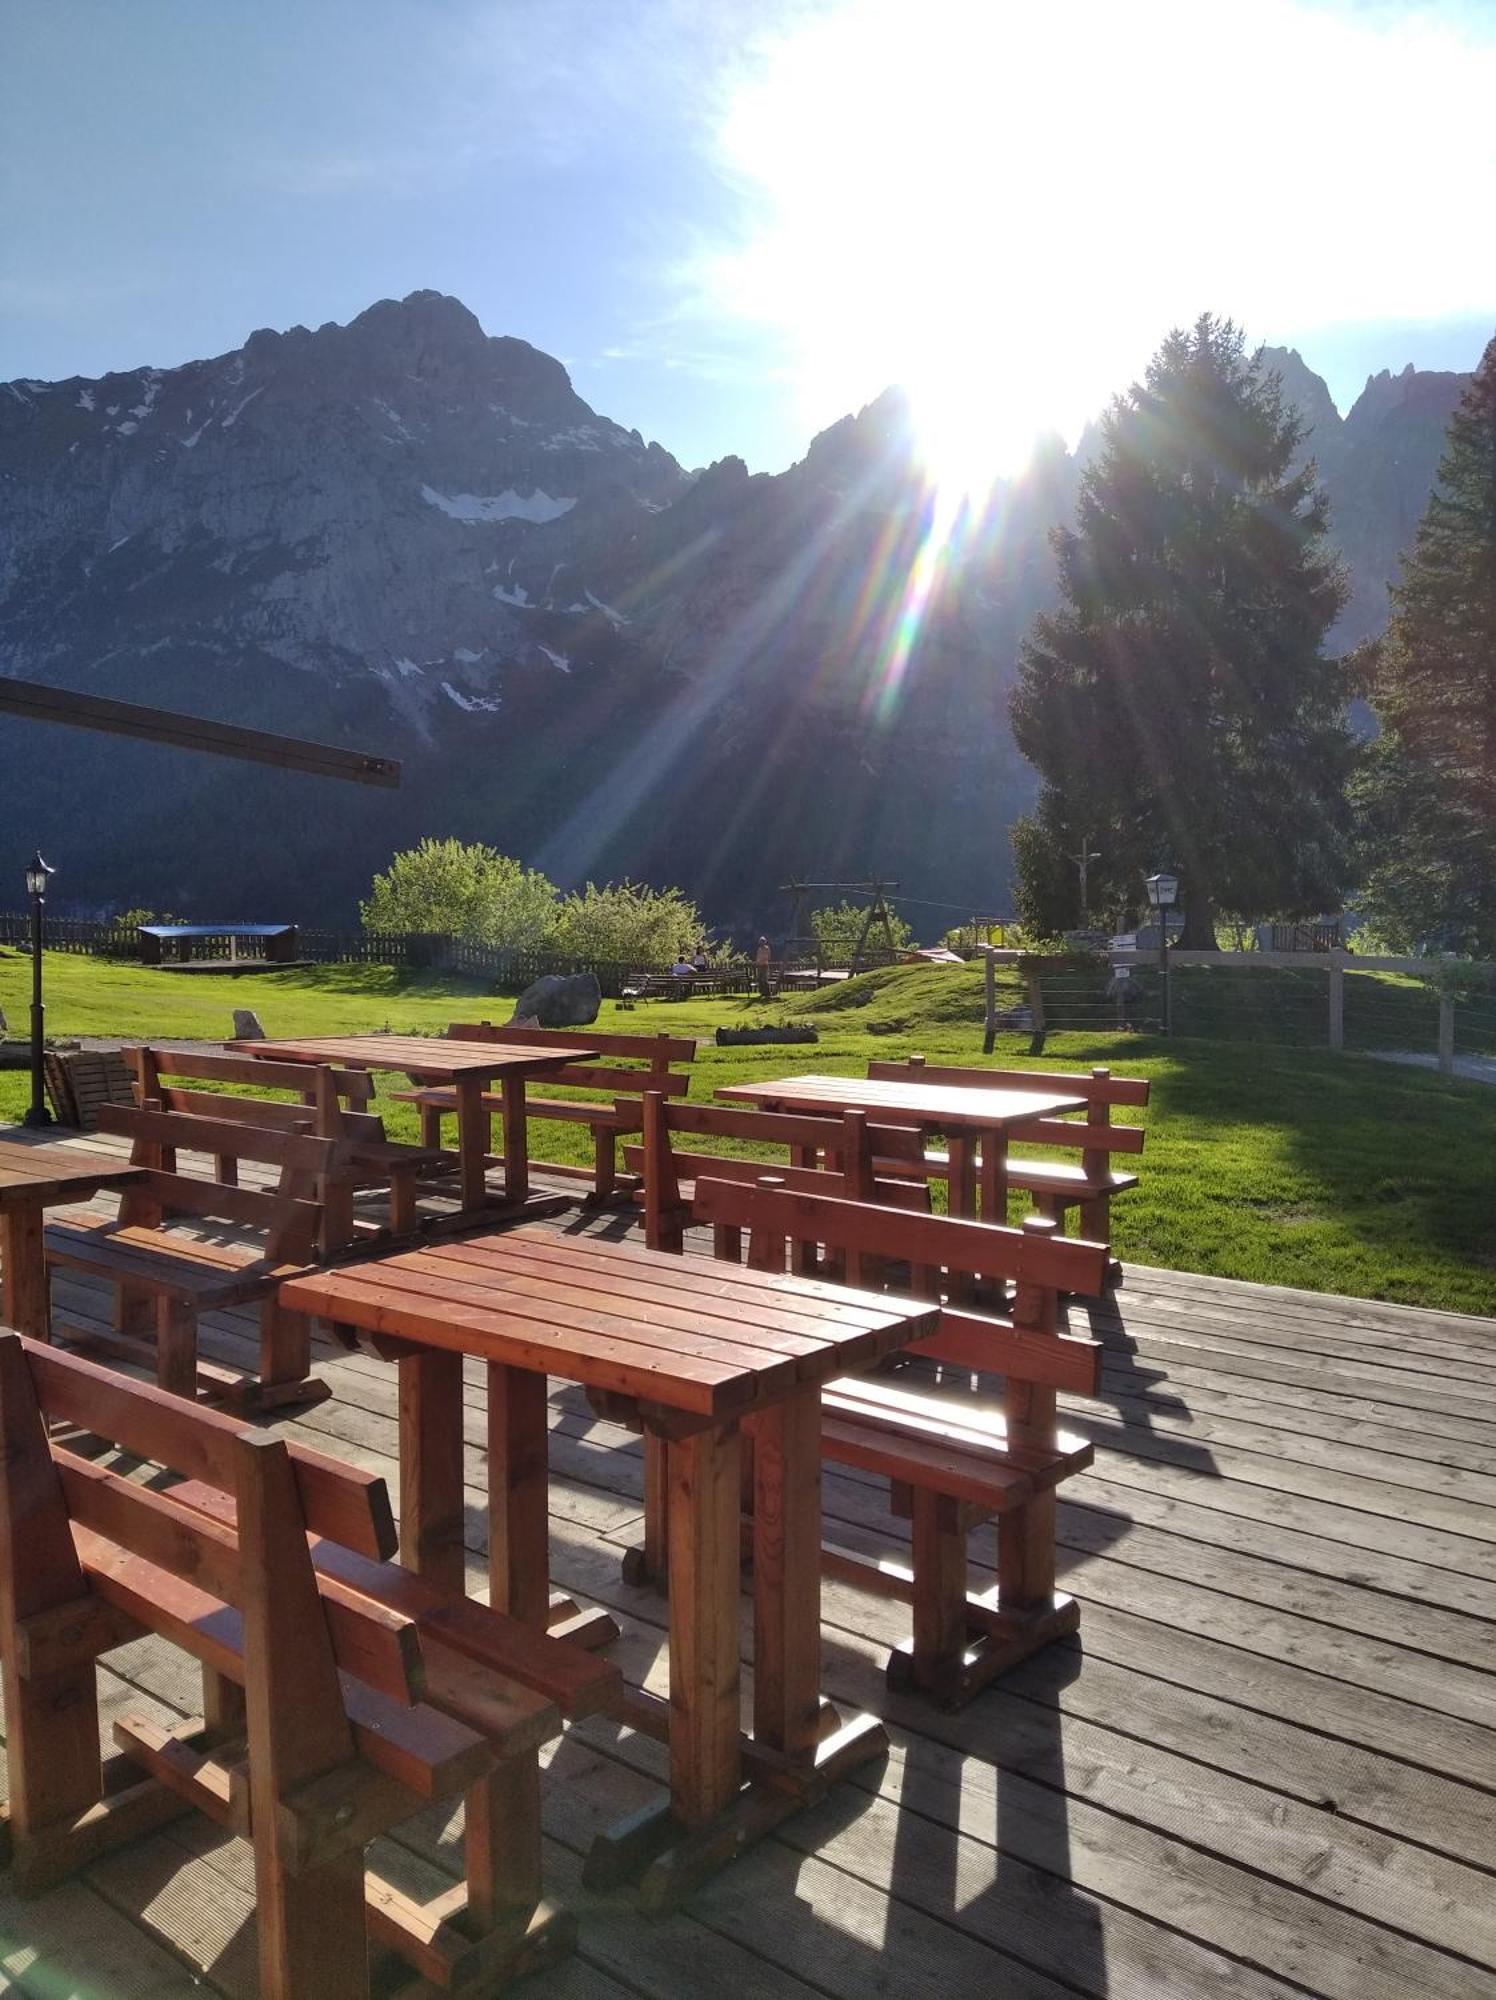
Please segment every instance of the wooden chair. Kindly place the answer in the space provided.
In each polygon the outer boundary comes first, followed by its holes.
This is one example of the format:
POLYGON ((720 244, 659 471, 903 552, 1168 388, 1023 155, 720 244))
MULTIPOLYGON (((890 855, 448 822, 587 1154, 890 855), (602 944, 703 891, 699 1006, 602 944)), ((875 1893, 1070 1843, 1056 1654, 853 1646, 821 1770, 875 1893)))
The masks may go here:
POLYGON ((296 1131, 279 1131, 244 1122, 106 1105, 99 1110, 100 1130, 132 1139, 132 1159, 145 1170, 141 1183, 125 1188, 116 1222, 95 1224, 62 1220, 48 1224, 43 1238, 49 1269, 79 1269, 113 1284, 116 1306, 114 1332, 61 1325, 59 1336, 153 1369, 162 1387, 187 1397, 200 1393, 251 1409, 322 1400, 327 1386, 310 1374, 310 1323, 280 1307, 276 1295, 281 1280, 313 1261, 321 1217, 320 1203, 303 1196, 237 1186, 237 1164, 244 1160, 275 1168, 282 1177, 313 1186, 336 1170, 337 1142, 296 1131), (258 1301, 260 1305, 259 1380, 242 1378, 197 1358, 197 1321, 203 1311, 258 1301), (235 1165, 235 1179, 193 1178, 175 1171, 176 1149, 189 1149, 235 1165), (167 1227, 170 1217, 193 1217, 193 1234, 167 1227))
MULTIPOLYGON (((1079 1233, 1089 1241, 1111 1242, 1110 1199, 1137 1184, 1138 1175, 1113 1169, 1113 1154, 1141 1155, 1145 1139, 1145 1128, 1111 1124, 1113 1105, 1144 1107, 1151 1090, 1147 1079, 1114 1077, 1109 1069, 1098 1065, 1085 1074, 932 1065, 916 1054, 902 1062, 870 1061, 867 1074, 873 1079, 915 1081, 966 1088, 1042 1089, 1086 1098, 1086 1108, 1077 1122, 1068 1117, 1042 1118, 1012 1131, 1012 1142, 1080 1150, 1079 1163, 1029 1159, 1009 1152, 1005 1161, 1005 1181, 1031 1195, 1038 1211, 1063 1225, 1066 1210, 1079 1209, 1079 1233)), ((948 1178, 949 1158, 934 1149, 923 1156, 930 1178, 948 1178)), ((1120 1266, 1111 1265, 1109 1275, 1120 1278, 1120 1266)))
MULTIPOLYGON (((591 1169, 566 1162, 531 1162, 550 1174, 592 1181, 592 1201, 606 1201, 618 1191, 617 1148, 622 1135, 642 1130, 642 1093, 653 1090, 672 1097, 685 1097, 691 1077, 673 1066, 694 1061, 696 1041, 685 1037, 562 1031, 501 1026, 485 1022, 449 1026, 448 1037, 468 1041, 494 1041, 519 1046, 595 1052, 603 1061, 581 1059, 547 1076, 546 1084, 615 1094, 610 1104, 594 1100, 539 1097, 527 1092, 527 1118, 587 1124, 594 1142, 594 1163, 591 1169)), ((393 1094, 420 1107, 422 1144, 440 1146, 442 1118, 456 1111, 456 1092, 448 1086, 433 1086, 393 1094)), ((502 1108, 502 1090, 486 1093, 484 1101, 494 1112, 502 1108)))
MULTIPOLYGON (((997 1675, 1078 1625, 1078 1606, 1055 1585, 1055 1488, 1092 1461, 1092 1445, 1056 1423, 1056 1393, 1097 1394, 1102 1350, 1098 1342, 1060 1332, 1058 1295, 1099 1285, 1106 1258, 1105 1246, 1056 1237, 1054 1223, 1033 1217, 1019 1230, 797 1191, 766 1175, 755 1186, 702 1176, 694 1187, 694 1219, 712 1226, 719 1256, 746 1235, 751 1266, 782 1271, 795 1244, 823 1244, 858 1262, 860 1283, 872 1286, 895 1263, 917 1275, 935 1272, 1014 1285, 1012 1312, 998 1316, 944 1308, 938 1336, 920 1344, 919 1355, 956 1378, 954 1386, 926 1387, 912 1370, 873 1379, 839 1378, 822 1393, 824 1458, 888 1478, 894 1511, 911 1519, 912 1563, 908 1568, 826 1545, 824 1572, 913 1606, 913 1633, 887 1663, 892 1685, 924 1689, 945 1706, 959 1706, 997 1675), (973 1596, 967 1590, 969 1532, 996 1519, 998 1592, 973 1596), (971 1393, 972 1374, 990 1372, 1006 1378, 1000 1408, 971 1393)), ((651 1561, 662 1559, 663 1511, 646 1485, 646 1519, 651 1561)), ((935 1296, 927 1277, 916 1288, 935 1296)))
POLYGON ((466 1600, 447 1601, 389 1561, 395 1533, 382 1480, 18 1335, 0 1333, 0 1630, 10 1782, 6 1829, 19 1887, 31 1894, 193 1807, 254 1841, 261 1994, 296 2000, 360 2000, 369 1993, 368 1946, 396 1951, 428 1989, 473 1989, 553 1961, 572 1945, 571 1919, 541 1901, 538 1745, 560 1729, 558 1704, 535 1684, 547 1676, 572 1690, 574 1712, 617 1699, 616 1669, 466 1600), (172 1729, 131 1715, 113 1724, 118 1755, 102 1762, 95 1660, 148 1631, 167 1637, 202 1663, 203 1715, 172 1729), (432 1804, 464 1798, 466 1882, 422 1907, 365 1865, 369 1841, 432 1804), (47 1432, 60 1422, 188 1478, 163 1490, 142 1485, 47 1432))
MULTIPOLYGON (((321 1138, 340 1140, 339 1167, 314 1190, 323 1210, 319 1242, 324 1254, 332 1255, 364 1236, 412 1235, 418 1227, 417 1198, 422 1186, 456 1170, 456 1155, 438 1148, 410 1146, 387 1139, 382 1118, 370 1108, 375 1089, 368 1072, 315 1065, 263 1062, 252 1057, 141 1047, 125 1051, 134 1076, 137 1103, 195 1116, 237 1120, 283 1131, 311 1131, 321 1138), (355 1221, 354 1201, 366 1189, 388 1194, 387 1228, 355 1221), (241 1094, 245 1088, 295 1093, 296 1102, 241 1094), (168 1078, 220 1086, 216 1089, 185 1089, 168 1078)), ((231 1183, 236 1177, 233 1156, 217 1160, 218 1178, 231 1183)))

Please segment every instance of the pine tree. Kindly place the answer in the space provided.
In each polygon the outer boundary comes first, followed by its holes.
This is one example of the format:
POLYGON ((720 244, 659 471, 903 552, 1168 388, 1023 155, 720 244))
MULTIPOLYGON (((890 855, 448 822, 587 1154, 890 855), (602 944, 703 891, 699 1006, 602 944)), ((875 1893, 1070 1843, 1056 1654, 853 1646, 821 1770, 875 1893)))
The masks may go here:
POLYGON ((1451 423, 1436 485, 1398 584, 1391 589, 1392 613, 1387 634, 1370 651, 1371 696, 1382 734, 1370 752, 1356 792, 1368 875, 1362 907, 1389 941, 1406 947, 1424 938, 1475 957, 1496 957, 1496 342, 1493 338, 1451 423))
POLYGON ((1028 921, 1051 931, 1073 920, 1075 874, 1060 858, 1089 833, 1102 858, 1090 872, 1093 908, 1137 906, 1149 868, 1165 863, 1180 871, 1188 946, 1211 949, 1218 909, 1307 916, 1337 899, 1345 879, 1349 817, 1344 793, 1352 759, 1344 673, 1322 647, 1345 596, 1345 579, 1326 542, 1327 504, 1311 464, 1292 469, 1303 427, 1259 357, 1248 357, 1234 324, 1204 314, 1191 330, 1170 333, 1145 375, 1103 418, 1101 450, 1083 476, 1075 528, 1054 534, 1062 608, 1037 620, 1023 648, 1011 710, 1016 741, 1043 781, 1035 812, 1015 836, 1020 908, 1028 921))

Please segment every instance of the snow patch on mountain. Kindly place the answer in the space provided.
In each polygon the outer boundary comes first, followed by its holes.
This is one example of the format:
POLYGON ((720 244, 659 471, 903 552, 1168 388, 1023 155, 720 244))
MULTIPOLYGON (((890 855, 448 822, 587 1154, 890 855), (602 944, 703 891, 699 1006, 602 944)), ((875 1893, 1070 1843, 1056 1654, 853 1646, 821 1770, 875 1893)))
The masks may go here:
POLYGON ((509 488, 495 497, 463 493, 447 495, 423 484, 421 488, 422 498, 454 519, 466 522, 494 522, 515 519, 541 524, 555 520, 566 514, 577 504, 575 497, 553 498, 538 488, 526 497, 509 488))
POLYGON ((589 604, 604 614, 616 629, 626 625, 629 621, 623 615, 597 597, 590 589, 585 589, 584 594, 589 604))
POLYGON ((497 712, 502 706, 501 698, 497 696, 472 696, 463 693, 444 679, 441 683, 442 692, 460 709, 466 712, 497 712))

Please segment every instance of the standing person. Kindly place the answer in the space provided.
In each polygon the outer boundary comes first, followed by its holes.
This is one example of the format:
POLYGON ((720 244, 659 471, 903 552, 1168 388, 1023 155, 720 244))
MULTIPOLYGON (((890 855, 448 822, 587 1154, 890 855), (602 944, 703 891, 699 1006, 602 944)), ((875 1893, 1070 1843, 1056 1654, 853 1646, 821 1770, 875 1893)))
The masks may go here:
POLYGON ((773 956, 770 943, 766 936, 761 935, 754 955, 757 972, 758 991, 761 998, 766 1000, 770 998, 770 968, 773 956))

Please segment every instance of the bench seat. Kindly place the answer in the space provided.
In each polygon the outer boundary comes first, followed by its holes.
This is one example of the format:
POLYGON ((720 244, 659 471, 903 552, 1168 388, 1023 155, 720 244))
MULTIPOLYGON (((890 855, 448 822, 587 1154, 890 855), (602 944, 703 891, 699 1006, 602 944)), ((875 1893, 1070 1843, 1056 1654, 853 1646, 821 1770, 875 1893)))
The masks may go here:
POLYGON ((261 1246, 209 1242, 144 1227, 109 1224, 88 1226, 60 1222, 47 1225, 43 1238, 49 1262, 204 1305, 244 1303, 262 1297, 302 1266, 267 1267, 261 1246))
MULTIPOLYGON (((1128 1190, 1138 1184, 1139 1176, 1135 1173, 1111 1171, 1088 1173, 1080 1163, 1029 1160, 1009 1154, 1004 1159, 1004 1173, 1008 1184, 1028 1192, 1062 1198, 1068 1205, 1128 1190)), ((948 1152, 932 1149, 924 1154, 923 1170, 932 1180, 948 1177, 950 1165, 948 1152)), ((896 1166, 907 1174, 922 1171, 918 1163, 882 1161, 876 1163, 877 1170, 892 1172, 896 1166)))

